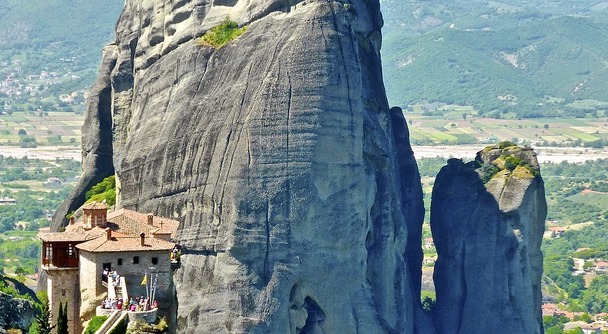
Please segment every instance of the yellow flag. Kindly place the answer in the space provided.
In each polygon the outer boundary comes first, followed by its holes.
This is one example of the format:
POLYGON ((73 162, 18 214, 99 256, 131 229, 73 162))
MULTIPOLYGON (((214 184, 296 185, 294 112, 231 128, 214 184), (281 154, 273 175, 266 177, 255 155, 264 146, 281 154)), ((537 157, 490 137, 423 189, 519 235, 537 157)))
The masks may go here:
POLYGON ((144 275, 144 277, 141 283, 141 285, 146 285, 147 283, 147 275, 144 275))

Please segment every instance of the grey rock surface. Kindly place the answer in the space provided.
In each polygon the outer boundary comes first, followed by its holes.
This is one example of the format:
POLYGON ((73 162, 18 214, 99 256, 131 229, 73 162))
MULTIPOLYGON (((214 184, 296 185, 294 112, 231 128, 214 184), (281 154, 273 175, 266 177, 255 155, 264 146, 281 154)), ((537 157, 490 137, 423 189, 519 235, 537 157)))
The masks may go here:
POLYGON ((28 300, 19 298, 15 298, 8 294, 0 292, 0 333, 6 333, 8 329, 18 328, 27 331, 31 326, 38 311, 37 310, 32 302, 28 300))
POLYGON ((450 159, 447 166, 443 167, 436 179, 433 191, 431 210, 431 226, 438 257, 435 267, 434 280, 437 296, 437 302, 434 310, 437 329, 439 333, 542 333, 541 296, 542 255, 540 248, 547 210, 543 182, 540 176, 535 154, 531 149, 514 147, 501 149, 497 147, 479 152, 476 162, 464 164, 461 160, 450 159), (517 167, 505 165, 508 155, 524 161, 517 167), (485 185, 482 180, 489 171, 493 176, 485 185))
MULTIPOLYGON (((82 131, 101 138, 112 135, 112 147, 101 146, 85 152, 111 153, 118 184, 118 206, 181 220, 177 241, 184 246, 181 268, 175 273, 177 314, 174 320, 179 333, 414 333, 414 315, 418 300, 421 253, 416 232, 408 238, 408 229, 421 229, 423 207, 420 180, 401 111, 389 111, 382 81, 379 55, 381 19, 378 1, 264 0, 183 1, 127 0, 117 26, 116 43, 109 47, 97 86, 100 92, 111 91, 90 104, 87 116, 101 121, 86 123, 82 131), (194 39, 226 17, 249 26, 246 33, 219 49, 197 44, 194 39), (112 122, 102 121, 109 110, 112 122)), ((91 159, 84 171, 105 170, 106 159, 91 159)), ((69 200, 73 204, 88 186, 82 185, 69 200)))

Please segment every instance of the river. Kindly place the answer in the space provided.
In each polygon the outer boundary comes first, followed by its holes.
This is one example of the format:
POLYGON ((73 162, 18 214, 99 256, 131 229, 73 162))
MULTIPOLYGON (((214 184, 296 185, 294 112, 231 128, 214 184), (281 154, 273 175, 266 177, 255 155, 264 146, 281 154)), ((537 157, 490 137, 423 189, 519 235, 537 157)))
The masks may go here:
POLYGON ((55 160, 56 158, 65 159, 73 159, 79 161, 81 160, 81 150, 79 146, 42 146, 34 148, 25 148, 10 146, 0 146, 0 155, 7 157, 21 158, 25 156, 32 159, 51 160, 55 160))
MULTIPOLYGON (((538 154, 537 158, 540 163, 553 162, 557 162, 567 161, 573 163, 581 163, 587 160, 603 159, 608 158, 608 149, 574 148, 542 147, 534 147, 535 152, 538 154)), ((426 158, 439 157, 448 158, 452 157, 457 158, 463 158, 469 160, 473 159, 478 151, 482 150, 486 145, 454 145, 452 146, 412 146, 413 151, 416 158, 426 158)))

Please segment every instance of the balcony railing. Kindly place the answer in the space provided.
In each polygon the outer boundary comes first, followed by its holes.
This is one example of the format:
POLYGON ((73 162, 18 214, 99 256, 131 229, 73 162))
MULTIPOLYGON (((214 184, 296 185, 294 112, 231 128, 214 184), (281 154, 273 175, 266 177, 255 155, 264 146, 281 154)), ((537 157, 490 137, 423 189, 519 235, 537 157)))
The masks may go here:
POLYGON ((43 257, 42 260, 42 265, 45 266, 49 266, 61 268, 65 268, 78 267, 79 263, 77 258, 72 258, 65 256, 56 256, 52 258, 47 258, 43 257))

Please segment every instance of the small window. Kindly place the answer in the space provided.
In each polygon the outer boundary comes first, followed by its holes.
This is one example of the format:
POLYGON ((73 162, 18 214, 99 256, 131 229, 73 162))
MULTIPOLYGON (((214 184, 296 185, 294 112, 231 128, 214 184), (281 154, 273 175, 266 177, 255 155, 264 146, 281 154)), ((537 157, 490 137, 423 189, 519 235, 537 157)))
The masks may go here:
POLYGON ((133 264, 139 264, 139 256, 134 256, 133 259, 133 264))
POLYGON ((153 265, 157 265, 158 263, 158 257, 152 257, 151 261, 153 265))
POLYGON ((123 265, 123 259, 122 258, 118 258, 117 261, 117 265, 123 265))
POLYGON ((62 296, 66 296, 66 289, 62 289, 61 294, 62 296))

